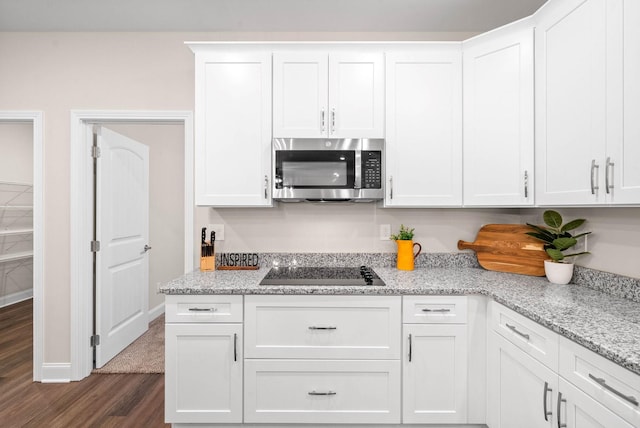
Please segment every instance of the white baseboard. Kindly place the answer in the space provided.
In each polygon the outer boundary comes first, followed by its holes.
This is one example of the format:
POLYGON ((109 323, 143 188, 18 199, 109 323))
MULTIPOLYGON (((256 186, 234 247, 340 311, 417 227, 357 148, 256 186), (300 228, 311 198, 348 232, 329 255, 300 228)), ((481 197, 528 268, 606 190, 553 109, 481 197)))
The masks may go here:
POLYGON ((43 363, 41 372, 42 376, 41 383, 69 383, 71 379, 71 363, 43 363))
POLYGON ((156 319, 158 317, 162 315, 165 311, 165 307, 164 303, 161 303, 148 311, 148 321, 149 323, 156 319))
POLYGON ((33 297, 33 289, 32 288, 4 296, 0 296, 0 308, 7 306, 29 299, 33 297))

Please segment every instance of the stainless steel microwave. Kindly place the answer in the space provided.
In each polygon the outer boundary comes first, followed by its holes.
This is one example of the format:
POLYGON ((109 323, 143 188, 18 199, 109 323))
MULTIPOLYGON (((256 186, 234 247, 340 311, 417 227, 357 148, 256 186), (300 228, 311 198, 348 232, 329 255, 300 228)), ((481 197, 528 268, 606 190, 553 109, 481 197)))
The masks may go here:
POLYGON ((383 199, 384 195, 383 185, 384 163, 384 139, 304 139, 278 138, 273 140, 273 199, 290 202, 311 201, 343 201, 368 202, 383 199))

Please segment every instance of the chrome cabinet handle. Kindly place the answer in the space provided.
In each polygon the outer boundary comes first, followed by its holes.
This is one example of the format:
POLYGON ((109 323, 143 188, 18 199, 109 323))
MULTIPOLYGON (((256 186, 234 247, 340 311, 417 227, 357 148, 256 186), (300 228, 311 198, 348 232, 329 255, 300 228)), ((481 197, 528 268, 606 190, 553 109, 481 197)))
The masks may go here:
POLYGON ((611 162, 611 158, 607 157, 606 161, 605 172, 605 189, 607 194, 610 194, 614 187, 613 182, 613 175, 612 177, 613 172, 614 162, 611 162))
POLYGON ((268 177, 266 174, 264 177, 264 199, 268 199, 268 186, 269 180, 268 182, 268 177))
POLYGON ((638 401, 634 396, 626 395, 617 390, 609 385, 607 385, 606 380, 602 378, 599 378, 590 373, 589 372, 588 376, 604 388, 613 393, 619 397, 627 401, 636 406, 640 405, 638 401))
POLYGON ((524 172, 524 195, 525 199, 528 198, 528 172, 526 169, 524 172))
POLYGON ((599 168, 599 165, 597 165, 595 159, 592 160, 591 169, 591 178, 590 176, 591 194, 595 195, 597 189, 598 191, 599 187, 596 182, 595 173, 599 168))
POLYGON ((315 396, 332 396, 338 394, 334 391, 325 391, 327 392, 315 391, 316 390, 308 392, 308 395, 315 396))
POLYGON ((515 333, 528 340, 530 339, 530 335, 528 334, 523 333, 518 330, 517 329, 516 327, 508 324, 505 324, 506 326, 507 327, 515 333))
POLYGON ((238 361, 237 360, 237 333, 234 333, 234 362, 238 361))
POLYGON ((408 339, 408 361, 411 362, 412 360, 412 336, 413 335, 409 334, 408 339))
POLYGON ((334 326, 309 326, 308 329, 311 330, 335 330, 338 328, 334 326))
POLYGON ((389 177, 390 189, 390 199, 393 199, 393 177, 391 176, 389 177))
POLYGON ((153 248, 147 244, 146 243, 143 249, 145 253, 146 252, 150 250, 151 249, 153 248))
POLYGON ((543 403, 543 409, 545 421, 548 421, 548 416, 552 416, 552 412, 547 410, 547 396, 548 392, 552 392, 552 389, 548 387, 548 382, 545 382, 544 386, 543 403))
POLYGON ((217 309, 212 307, 208 308, 207 308, 192 307, 187 310, 194 312, 213 312, 217 311, 217 309))
POLYGON ((323 107, 321 110, 321 133, 324 133, 325 131, 325 110, 323 107))
POLYGON ((332 108, 331 115, 331 134, 334 134, 335 132, 335 125, 336 115, 335 108, 332 108))
POLYGON ((562 428, 567 427, 567 424, 561 422, 561 407, 562 403, 566 403, 566 399, 562 399, 562 393, 560 392, 558 393, 557 410, 557 424, 558 428, 562 428))
POLYGON ((445 313, 449 312, 452 310, 445 308, 437 309, 433 309, 425 308, 421 310, 424 312, 428 312, 445 313))

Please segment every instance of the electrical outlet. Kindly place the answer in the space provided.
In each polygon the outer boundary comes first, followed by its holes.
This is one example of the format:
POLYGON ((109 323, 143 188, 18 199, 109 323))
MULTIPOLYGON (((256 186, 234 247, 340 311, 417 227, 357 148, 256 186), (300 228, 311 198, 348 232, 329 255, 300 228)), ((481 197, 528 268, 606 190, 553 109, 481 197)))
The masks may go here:
POLYGON ((207 228, 207 240, 210 235, 211 231, 215 231, 216 235, 215 239, 217 240, 215 241, 224 241, 225 237, 224 236, 224 224, 209 224, 207 228))
POLYGON ((389 224, 382 224, 380 225, 379 226, 379 239, 382 240, 388 240, 390 239, 391 231, 391 225, 389 224))

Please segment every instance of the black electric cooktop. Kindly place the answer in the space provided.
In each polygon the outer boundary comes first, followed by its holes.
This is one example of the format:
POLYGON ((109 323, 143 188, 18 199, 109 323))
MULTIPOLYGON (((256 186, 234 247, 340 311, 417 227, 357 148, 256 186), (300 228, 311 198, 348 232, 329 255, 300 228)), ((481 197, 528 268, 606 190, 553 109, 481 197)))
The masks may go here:
POLYGON ((259 285, 323 286, 323 285, 340 286, 385 286, 384 282, 372 269, 365 266, 358 267, 277 267, 271 268, 259 285))

